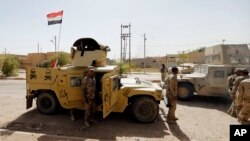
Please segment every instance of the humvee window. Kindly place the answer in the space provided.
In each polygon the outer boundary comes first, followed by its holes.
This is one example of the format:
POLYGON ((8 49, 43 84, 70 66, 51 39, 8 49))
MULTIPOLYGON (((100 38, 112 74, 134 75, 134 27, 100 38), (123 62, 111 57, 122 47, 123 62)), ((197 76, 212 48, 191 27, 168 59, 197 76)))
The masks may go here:
POLYGON ((73 87, 81 86, 81 78, 77 77, 71 77, 70 80, 70 86, 73 87))
POLYGON ((114 90, 118 88, 118 77, 115 77, 111 80, 113 81, 112 84, 112 90, 114 90))
POLYGON ((194 71, 195 73, 199 73, 206 74, 207 72, 207 67, 202 65, 198 65, 194 67, 194 71))
POLYGON ((218 70, 214 72, 214 78, 224 78, 224 71, 222 70, 218 70))

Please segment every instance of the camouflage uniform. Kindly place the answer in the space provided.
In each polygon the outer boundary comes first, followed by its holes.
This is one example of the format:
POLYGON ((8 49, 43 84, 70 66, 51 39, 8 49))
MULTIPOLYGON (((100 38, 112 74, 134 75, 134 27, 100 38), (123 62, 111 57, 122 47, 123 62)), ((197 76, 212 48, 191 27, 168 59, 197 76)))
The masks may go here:
POLYGON ((163 81, 164 83, 166 76, 167 68, 163 67, 160 68, 161 76, 161 81, 163 81))
MULTIPOLYGON (((233 88, 235 80, 240 76, 236 74, 233 74, 229 76, 227 80, 228 92, 232 99, 232 103, 229 109, 228 110, 228 114, 234 117, 236 117, 236 111, 235 100, 235 96, 236 90, 233 90, 234 86, 233 88)), ((238 67, 236 70, 235 68, 235 73, 237 73, 241 71, 238 67)))
POLYGON ((250 83, 250 79, 245 79, 247 80, 242 81, 239 87, 237 96, 237 100, 236 102, 238 107, 241 107, 241 109, 238 115, 238 121, 243 124, 247 122, 250 117, 250 92, 246 90, 245 86, 244 88, 244 83, 250 83))
POLYGON ((84 118, 85 120, 85 124, 87 124, 92 120, 93 120, 93 116, 95 112, 96 104, 96 99, 95 101, 96 95, 95 97, 96 87, 96 81, 94 77, 92 79, 89 75, 85 76, 82 82, 83 93, 84 95, 86 108, 85 106, 85 114, 84 118), (87 121, 88 123, 86 123, 87 121))
POLYGON ((178 82, 177 79, 177 75, 171 74, 167 77, 166 81, 167 87, 167 95, 169 107, 168 115, 167 116, 167 120, 169 121, 173 121, 178 119, 175 117, 175 113, 177 100, 177 86, 178 82))
POLYGON ((238 90, 240 83, 244 80, 249 78, 248 74, 247 76, 242 76, 238 77, 235 81, 235 86, 237 87, 237 91, 235 93, 235 101, 236 111, 236 115, 238 115, 239 114, 242 107, 243 106, 239 103, 242 103, 237 101, 239 100, 237 99, 239 94, 239 90, 238 90))

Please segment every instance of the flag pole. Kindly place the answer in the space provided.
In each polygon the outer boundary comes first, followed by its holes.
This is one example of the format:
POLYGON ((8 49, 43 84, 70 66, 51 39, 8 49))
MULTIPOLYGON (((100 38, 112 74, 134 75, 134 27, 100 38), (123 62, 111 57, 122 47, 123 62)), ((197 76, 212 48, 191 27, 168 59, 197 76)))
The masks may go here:
MULTIPOLYGON (((59 31, 59 35, 57 49, 57 62, 59 57, 59 52, 60 42, 60 38, 61 34, 62 24, 63 22, 62 22, 61 22, 59 31)), ((63 21, 63 15, 62 16, 62 21, 63 21)))

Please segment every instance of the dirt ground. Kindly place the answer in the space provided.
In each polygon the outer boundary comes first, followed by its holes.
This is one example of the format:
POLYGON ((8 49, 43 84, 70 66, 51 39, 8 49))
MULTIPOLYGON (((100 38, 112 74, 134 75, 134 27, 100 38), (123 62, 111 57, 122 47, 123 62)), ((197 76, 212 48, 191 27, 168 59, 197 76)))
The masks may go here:
MULTIPOLYGON (((97 113, 98 123, 83 131, 78 130, 83 126, 83 111, 76 111, 77 121, 73 122, 70 119, 68 110, 60 110, 56 115, 42 115, 36 110, 35 101, 34 101, 32 109, 26 110, 25 107, 25 80, 0 80, 1 89, 0 90, 0 128, 15 131, 19 131, 45 134, 38 138, 39 141, 46 140, 47 135, 78 137, 102 140, 134 140, 138 141, 155 140, 182 140, 186 141, 193 140, 201 141, 205 140, 212 141, 229 140, 229 124, 238 124, 236 119, 231 117, 226 114, 226 111, 230 105, 230 101, 225 98, 195 96, 193 100, 188 102, 178 101, 176 114, 179 119, 176 124, 168 124, 164 116, 166 116, 168 111, 163 102, 160 105, 160 115, 155 123, 144 124, 138 123, 133 120, 125 113, 113 113, 105 119, 102 119, 102 113, 97 113)), ((12 134, 0 134, 0 140, 5 139, 12 134)))

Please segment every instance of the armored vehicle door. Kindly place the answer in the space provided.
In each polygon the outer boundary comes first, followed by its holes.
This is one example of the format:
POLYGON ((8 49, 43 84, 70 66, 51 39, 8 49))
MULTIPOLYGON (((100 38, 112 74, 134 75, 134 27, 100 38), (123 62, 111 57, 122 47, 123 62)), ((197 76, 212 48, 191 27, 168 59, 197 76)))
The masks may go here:
POLYGON ((117 75, 113 75, 109 76, 111 74, 105 74, 102 79, 102 93, 103 109, 103 118, 107 117, 114 109, 116 105, 118 96, 119 86, 119 77, 118 79, 117 75))
POLYGON ((68 75, 67 78, 67 96, 68 96, 67 98, 70 104, 75 107, 76 105, 76 107, 80 106, 83 102, 83 94, 81 86, 81 83, 82 77, 78 75, 68 75))
POLYGON ((208 74, 209 74, 208 77, 208 84, 209 84, 208 86, 209 90, 208 90, 209 92, 214 94, 219 93, 226 93, 226 89, 227 75, 227 68, 223 68, 215 67, 214 68, 210 68, 208 74))

